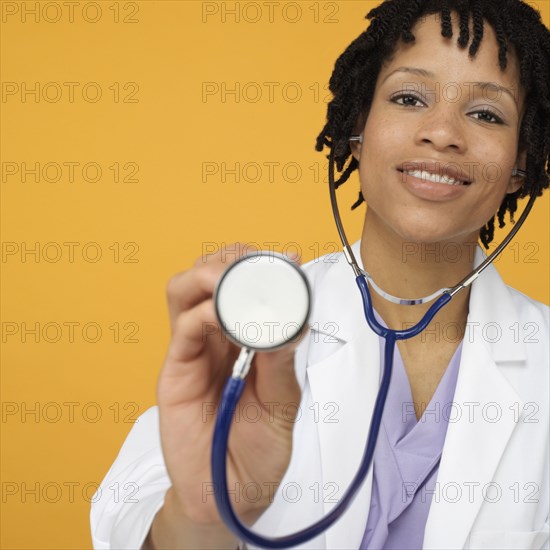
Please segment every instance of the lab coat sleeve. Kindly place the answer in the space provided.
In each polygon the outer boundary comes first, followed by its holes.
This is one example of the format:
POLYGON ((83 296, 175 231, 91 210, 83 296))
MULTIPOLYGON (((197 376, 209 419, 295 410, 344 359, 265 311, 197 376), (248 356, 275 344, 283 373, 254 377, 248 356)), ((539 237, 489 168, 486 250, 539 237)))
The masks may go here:
POLYGON ((163 505, 165 495, 171 484, 162 454, 158 425, 159 420, 158 407, 152 407, 139 417, 124 443, 116 459, 93 498, 90 517, 93 549, 139 549, 143 544, 156 514, 163 505))

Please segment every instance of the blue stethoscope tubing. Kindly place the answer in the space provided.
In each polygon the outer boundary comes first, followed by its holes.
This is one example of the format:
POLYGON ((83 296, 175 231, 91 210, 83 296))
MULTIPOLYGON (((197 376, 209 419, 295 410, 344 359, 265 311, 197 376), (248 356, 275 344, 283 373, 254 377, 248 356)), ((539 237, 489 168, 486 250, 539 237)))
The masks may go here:
POLYGON ((370 325, 377 334, 385 338, 385 358, 383 375, 378 395, 375 403, 366 446, 359 468, 349 487, 336 507, 318 522, 307 528, 294 534, 276 538, 266 538, 255 533, 241 523, 234 512, 228 498, 226 467, 226 452, 232 419, 235 409, 245 385, 245 379, 230 377, 222 394, 220 409, 224 414, 218 414, 215 426, 212 453, 212 470, 216 501, 220 515, 227 526, 243 541, 264 548, 286 548, 299 545, 324 532, 342 515, 351 503, 367 475, 371 463, 380 426, 384 407, 390 383, 393 364, 394 346, 396 340, 412 338, 424 330, 438 311, 452 299, 446 292, 432 305, 418 324, 406 330, 394 331, 380 325, 375 317, 367 281, 360 274, 356 280, 363 298, 364 310, 370 325))
POLYGON ((365 316, 370 328, 378 335, 385 339, 383 376, 374 406, 366 444, 359 468, 350 485, 336 506, 321 519, 312 525, 293 534, 275 538, 264 537, 252 531, 238 519, 229 500, 227 478, 227 454, 228 442, 233 415, 245 385, 245 378, 234 375, 228 379, 221 396, 219 410, 215 423, 212 448, 211 466, 215 497, 219 513, 226 526, 242 541, 264 548, 275 549, 297 546, 323 533, 343 515, 355 497, 367 475, 372 461, 392 373, 394 351, 396 341, 409 339, 421 333, 429 324, 438 311, 451 300, 456 293, 470 285, 479 275, 502 251, 521 227, 533 205, 537 193, 532 193, 522 215, 508 235, 489 257, 484 260, 474 271, 454 287, 446 290, 436 300, 416 325, 404 330, 393 330, 383 326, 376 319, 367 280, 358 266, 343 229, 336 199, 336 189, 339 183, 334 181, 334 151, 331 147, 329 158, 329 184, 332 207, 337 226, 344 248, 344 253, 356 275, 356 282, 361 294, 365 316))

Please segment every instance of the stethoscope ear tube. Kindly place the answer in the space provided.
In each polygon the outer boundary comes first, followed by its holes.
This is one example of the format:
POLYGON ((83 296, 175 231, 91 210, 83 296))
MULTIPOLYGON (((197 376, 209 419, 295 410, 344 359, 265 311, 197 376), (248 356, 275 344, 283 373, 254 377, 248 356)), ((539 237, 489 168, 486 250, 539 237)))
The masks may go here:
POLYGON ((533 191, 530 196, 528 201, 520 217, 508 234, 491 254, 471 273, 451 289, 449 291, 450 295, 453 296, 462 289, 467 287, 497 258, 523 225, 531 210, 537 197, 537 193, 533 191))

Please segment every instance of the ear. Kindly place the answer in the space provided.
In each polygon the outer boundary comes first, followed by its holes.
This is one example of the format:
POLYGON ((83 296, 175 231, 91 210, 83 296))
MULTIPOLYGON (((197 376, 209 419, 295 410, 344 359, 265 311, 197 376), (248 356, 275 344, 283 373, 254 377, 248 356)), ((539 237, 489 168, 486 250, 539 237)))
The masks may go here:
MULTIPOLYGON (((524 178, 521 176, 511 176, 507 189, 506 193, 510 194, 514 193, 521 188, 524 183, 524 178)), ((526 151, 522 148, 518 153, 516 161, 515 167, 520 169, 525 170, 526 162, 526 151)))

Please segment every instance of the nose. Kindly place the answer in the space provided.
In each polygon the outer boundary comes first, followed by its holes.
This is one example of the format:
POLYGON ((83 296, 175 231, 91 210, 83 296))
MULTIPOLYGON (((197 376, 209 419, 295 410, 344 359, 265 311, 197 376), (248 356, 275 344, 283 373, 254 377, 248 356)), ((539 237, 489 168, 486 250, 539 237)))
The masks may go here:
POLYGON ((467 142, 463 125, 460 114, 455 106, 451 104, 441 104, 433 107, 424 113, 422 117, 415 135, 415 143, 420 144, 428 145, 439 151, 443 152, 449 150, 456 153, 464 153, 467 149, 467 142))

